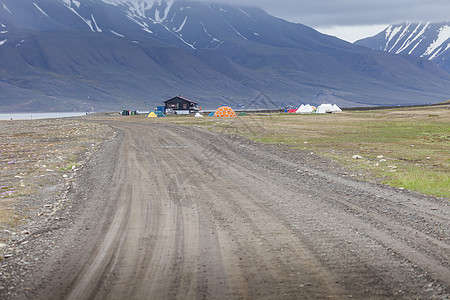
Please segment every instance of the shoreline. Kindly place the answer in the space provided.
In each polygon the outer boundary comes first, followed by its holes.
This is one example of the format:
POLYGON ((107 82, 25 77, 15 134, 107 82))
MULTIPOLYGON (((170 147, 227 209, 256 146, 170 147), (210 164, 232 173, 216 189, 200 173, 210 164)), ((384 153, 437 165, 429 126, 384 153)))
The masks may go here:
POLYGON ((0 121, 13 120, 13 121, 18 120, 33 120, 52 119, 63 118, 74 117, 78 117, 85 116, 90 114, 92 113, 82 112, 51 112, 45 113, 47 112, 44 112, 40 113, 0 113, 0 121))

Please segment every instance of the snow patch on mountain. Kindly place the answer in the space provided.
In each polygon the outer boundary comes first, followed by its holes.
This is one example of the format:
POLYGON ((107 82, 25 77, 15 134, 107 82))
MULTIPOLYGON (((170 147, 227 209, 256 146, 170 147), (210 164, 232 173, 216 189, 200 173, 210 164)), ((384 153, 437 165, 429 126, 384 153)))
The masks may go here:
MULTIPOLYGON (((173 14, 174 0, 165 1, 163 0, 102 0, 103 2, 108 4, 122 7, 127 17, 128 18, 140 26, 142 30, 150 34, 158 34, 158 30, 155 26, 160 26, 187 46, 192 49, 196 49, 195 45, 197 41, 190 41, 183 37, 182 31, 189 20, 189 16, 185 15, 181 23, 174 24, 175 18, 175 12, 173 14)), ((190 8, 188 7, 179 7, 177 10, 183 11, 190 8)))
MULTIPOLYGON (((151 0, 101 0, 105 3, 117 6, 121 5, 124 9, 126 16, 135 23, 140 26, 142 30, 150 34, 154 33, 150 26, 147 22, 149 21, 154 24, 161 24, 166 21, 173 4, 173 0, 167 2, 160 0, 155 1, 151 0), (153 18, 149 15, 154 7, 153 18)), ((166 25, 164 28, 173 33, 173 32, 168 29, 166 25)))
MULTIPOLYGON (((432 28, 433 23, 422 23, 422 22, 414 24, 410 22, 398 25, 390 25, 385 31, 385 37, 379 49, 385 51, 392 52, 398 54, 406 52, 409 54, 414 54, 431 59, 445 52, 450 42, 450 25, 445 25, 438 28, 439 29, 432 28), (429 44, 424 45, 425 41, 429 44), (421 53, 417 53, 417 51, 421 51, 421 53), (428 40, 433 39, 431 42, 428 40)), ((369 40, 369 38, 360 41, 369 40)))
POLYGON ((414 23, 406 22, 405 23, 396 25, 391 25, 382 32, 377 35, 357 41, 354 43, 368 47, 375 50, 381 50, 398 54, 408 54, 432 60, 448 72, 450 72, 449 61, 450 63, 450 22, 435 23, 427 22, 414 23))
POLYGON ((113 30, 110 30, 111 33, 119 37, 123 37, 122 38, 126 36, 124 35, 119 33, 113 30))
POLYGON ((203 22, 201 20, 200 23, 202 25, 204 33, 211 39, 211 43, 216 43, 214 42, 221 43, 223 42, 218 39, 212 36, 207 30, 203 22))
POLYGON ((60 2, 66 6, 72 7, 71 6, 72 4, 72 0, 59 0, 60 2))
POLYGON ((178 35, 174 32, 169 29, 166 25, 162 24, 161 24, 166 30, 175 36, 182 42, 186 45, 195 50, 196 49, 194 45, 195 45, 195 41, 194 43, 190 43, 184 39, 183 40, 182 34, 178 35))
POLYGON ((416 43, 415 44, 412 49, 408 52, 409 55, 413 55, 412 54, 416 49, 422 42, 425 38, 426 37, 422 37, 420 41, 416 43))
MULTIPOLYGON (((155 2, 156 1, 147 0, 149 1, 143 0, 137 0, 133 1, 127 1, 124 3, 128 6, 128 10, 131 15, 132 16, 142 18, 146 18, 146 12, 152 8, 155 2)), ((118 2, 123 5, 123 1, 115 1, 113 0, 113 2, 118 2)))
POLYGON ((12 14, 12 13, 6 5, 7 4, 2 3, 3 8, 9 13, 12 14))
POLYGON ((17 43, 14 47, 16 48, 21 46, 25 41, 26 40, 21 40, 21 41, 17 43))
POLYGON ((75 8, 75 6, 78 10, 80 6, 80 2, 73 0, 58 0, 64 5, 78 17, 86 23, 92 32, 98 32, 98 33, 102 32, 102 30, 97 24, 95 18, 91 13, 90 18, 86 18, 81 15, 75 8))
MULTIPOLYGON (((178 32, 177 33, 181 31, 184 27, 187 21, 188 17, 186 16, 183 21, 181 25, 180 25, 178 29, 174 28, 174 32, 178 32)), ((173 23, 173 20, 172 21, 173 23)))
POLYGON ((40 13, 47 17, 49 17, 45 11, 41 8, 34 2, 33 1, 33 5, 37 8, 40 13))
POLYGON ((151 29, 146 28, 142 28, 143 30, 144 31, 150 34, 153 34, 153 31, 149 30, 151 29))
POLYGON ((237 34, 245 40, 249 40, 244 36, 234 27, 226 20, 222 17, 223 21, 237 34))
POLYGON ((96 31, 100 33, 101 31, 102 33, 102 29, 98 26, 94 16, 91 14, 91 18, 93 22, 93 26, 94 26, 96 31))
POLYGON ((408 48, 411 45, 415 44, 416 47, 419 44, 415 42, 423 36, 429 23, 426 25, 420 30, 421 25, 423 24, 421 23, 419 23, 414 30, 397 51, 397 54, 402 52, 408 48), (417 33, 419 30, 421 31, 418 33, 417 33))
POLYGON ((256 22, 256 20, 242 9, 243 8, 237 7, 234 8, 238 10, 245 15, 253 21, 256 22))
POLYGON ((440 55, 442 52, 443 47, 445 47, 444 51, 448 49, 450 45, 450 26, 447 25, 439 29, 438 37, 437 38, 427 49, 424 54, 424 56, 430 56, 430 60, 440 55), (446 45, 443 43, 447 43, 446 45))
POLYGON ((412 33, 411 32, 409 29, 410 29, 411 25, 411 23, 408 23, 408 24, 405 28, 400 36, 400 37, 394 45, 394 46, 403 41, 403 37, 406 37, 409 33, 409 36, 405 39, 404 40, 403 44, 400 46, 396 52, 396 53, 400 53, 411 43, 408 43, 409 39, 417 32, 417 27, 414 29, 412 33))
POLYGON ((147 6, 152 7, 155 2, 161 4, 162 0, 100 0, 103 2, 112 5, 116 6, 123 5, 131 5, 135 7, 143 5, 143 6, 147 6))
POLYGON ((163 17, 160 17, 160 12, 157 8, 155 11, 155 20, 159 23, 161 23, 165 21, 166 20, 171 8, 173 4, 174 0, 172 0, 167 2, 166 3, 166 7, 163 12, 163 17))
POLYGON ((148 24, 144 21, 140 20, 140 18, 136 18, 127 14, 127 17, 132 21, 141 27, 142 30, 148 33, 153 34, 153 31, 151 31, 148 24))
MULTIPOLYGON (((0 29, 1 27, 0 34, 1 35, 8 33, 8 30, 6 30, 6 26, 4 24, 0 23, 0 29)), ((0 46, 1 46, 7 42, 7 39, 1 36, 0 37, 0 46)))
POLYGON ((391 26, 390 25, 386 31, 386 42, 385 46, 384 51, 388 51, 387 48, 389 44, 398 33, 400 32, 401 28, 402 27, 397 27, 393 28, 392 25, 391 26))

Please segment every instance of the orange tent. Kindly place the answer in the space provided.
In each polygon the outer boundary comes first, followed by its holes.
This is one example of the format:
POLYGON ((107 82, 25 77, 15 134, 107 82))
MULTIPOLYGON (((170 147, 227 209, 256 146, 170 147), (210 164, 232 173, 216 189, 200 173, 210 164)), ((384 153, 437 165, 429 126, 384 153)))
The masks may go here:
POLYGON ((236 114, 233 109, 227 106, 221 106, 223 107, 219 107, 214 114, 214 117, 236 117, 236 114))

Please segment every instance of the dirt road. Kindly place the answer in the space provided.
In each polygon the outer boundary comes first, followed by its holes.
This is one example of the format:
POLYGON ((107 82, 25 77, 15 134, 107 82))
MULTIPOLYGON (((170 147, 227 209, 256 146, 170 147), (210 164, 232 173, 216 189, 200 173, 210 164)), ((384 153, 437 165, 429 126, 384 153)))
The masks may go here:
POLYGON ((79 180, 74 183, 73 195, 79 214, 67 229, 59 242, 61 246, 34 276, 34 284, 29 287, 26 297, 82 299, 315 299, 332 298, 379 299, 448 298, 450 294, 450 221, 448 201, 425 197, 405 191, 354 180, 337 167, 305 153, 289 151, 199 129, 158 123, 112 123, 118 136, 86 165, 79 180))

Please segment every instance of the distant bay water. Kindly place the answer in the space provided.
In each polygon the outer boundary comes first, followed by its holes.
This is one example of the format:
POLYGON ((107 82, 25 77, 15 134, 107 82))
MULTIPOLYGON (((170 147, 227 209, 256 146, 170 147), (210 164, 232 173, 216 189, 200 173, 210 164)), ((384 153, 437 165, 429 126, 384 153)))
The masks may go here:
POLYGON ((73 117, 86 115, 86 113, 78 112, 53 112, 49 113, 0 113, 0 120, 30 120, 37 119, 58 118, 73 117))

